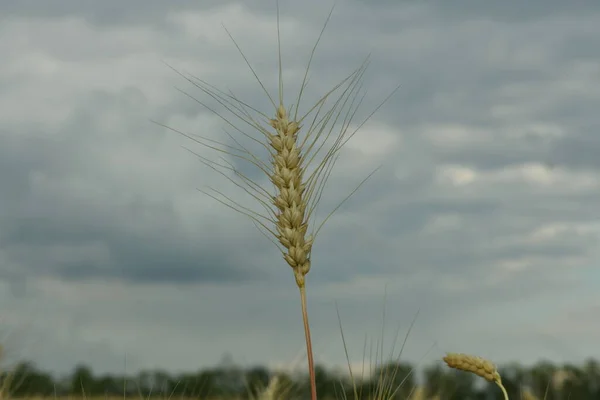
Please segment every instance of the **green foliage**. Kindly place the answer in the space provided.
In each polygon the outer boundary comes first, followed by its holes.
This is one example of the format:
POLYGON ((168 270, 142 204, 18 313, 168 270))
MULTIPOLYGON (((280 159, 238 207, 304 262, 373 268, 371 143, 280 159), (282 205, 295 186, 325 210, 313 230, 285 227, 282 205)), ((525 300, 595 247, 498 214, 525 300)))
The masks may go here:
MULTIPOLYGON (((231 365, 189 373, 172 375, 164 371, 144 371, 133 377, 114 375, 95 376, 92 370, 84 365, 77 366, 70 377, 59 379, 37 369, 33 363, 23 362, 0 375, 0 381, 9 383, 9 395, 14 398, 38 396, 48 397, 61 396, 124 396, 137 399, 154 397, 169 398, 231 398, 256 399, 260 391, 265 389, 273 375, 266 367, 258 366, 245 369, 231 365)), ((522 389, 527 388, 539 399, 556 400, 580 400, 600 398, 600 365, 594 360, 589 360, 581 366, 567 364, 560 366, 547 362, 540 362, 529 369, 515 364, 499 368, 505 385, 511 399, 522 399, 522 389)), ((481 381, 471 374, 449 369, 438 364, 424 369, 419 384, 425 389, 425 398, 434 398, 437 394, 441 400, 483 400, 502 399, 502 394, 491 384, 482 386, 481 381)), ((364 399, 381 398, 402 400, 409 399, 418 383, 412 366, 405 363, 388 363, 378 367, 370 378, 358 383, 358 391, 364 399)), ((344 398, 355 399, 350 379, 328 370, 322 366, 316 366, 316 379, 319 398, 323 400, 344 398)), ((281 384, 287 391, 286 399, 302 399, 310 395, 307 376, 278 374, 281 384)))

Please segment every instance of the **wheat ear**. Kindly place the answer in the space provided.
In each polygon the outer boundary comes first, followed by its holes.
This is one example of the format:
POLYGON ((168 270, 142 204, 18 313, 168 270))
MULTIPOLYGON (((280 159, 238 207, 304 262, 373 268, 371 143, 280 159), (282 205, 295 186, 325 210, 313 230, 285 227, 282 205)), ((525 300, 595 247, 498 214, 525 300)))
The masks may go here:
POLYGON ((448 353, 443 359, 448 366, 455 369, 470 372, 483 378, 490 382, 493 382, 502 390, 505 400, 509 400, 506 390, 502 383, 501 377, 494 364, 488 360, 480 357, 459 353, 448 353))
POLYGON ((279 9, 277 5, 277 19, 279 51, 279 100, 275 102, 233 37, 227 32, 275 110, 275 118, 270 118, 229 92, 222 91, 200 79, 171 68, 222 106, 234 117, 260 134, 259 138, 254 137, 212 108, 188 93, 183 93, 218 116, 232 128, 267 151, 269 155, 267 163, 262 160, 230 134, 226 132, 233 145, 220 142, 197 135, 188 134, 157 122, 161 126, 183 135, 197 143, 255 167, 273 184, 275 191, 269 190, 251 179, 232 164, 223 158, 218 162, 206 158, 192 151, 202 163, 219 173, 255 199, 266 213, 254 211, 239 203, 215 189, 202 192, 238 212, 252 219, 256 227, 278 247, 287 263, 291 266, 300 295, 311 388, 311 400, 317 399, 310 329, 308 319, 305 280, 311 266, 311 256, 312 246, 318 233, 328 219, 375 171, 368 175, 348 196, 344 198, 312 232, 308 233, 308 227, 341 148, 388 99, 399 87, 395 88, 354 130, 349 130, 361 100, 359 96, 362 78, 368 63, 363 64, 324 95, 302 117, 298 113, 312 58, 333 11, 333 6, 312 50, 295 106, 288 110, 284 105, 281 57, 281 46, 279 38, 279 9), (325 109, 328 100, 335 91, 337 99, 325 109), (304 120, 308 122, 301 139, 299 135, 304 120), (334 140, 328 148, 324 145, 330 138, 334 140), (336 137, 332 135, 334 129, 339 129, 336 137))

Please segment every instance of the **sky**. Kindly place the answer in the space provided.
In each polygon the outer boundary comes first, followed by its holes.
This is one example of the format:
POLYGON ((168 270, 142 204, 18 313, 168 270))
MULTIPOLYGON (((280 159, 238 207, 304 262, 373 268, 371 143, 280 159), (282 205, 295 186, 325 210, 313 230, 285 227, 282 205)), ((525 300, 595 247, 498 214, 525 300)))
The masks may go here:
MULTIPOLYGON (((436 364, 447 351, 484 355, 495 362, 578 361, 600 356, 600 217, 600 3, 595 1, 444 1, 338 0, 314 58, 301 107, 304 111, 371 54, 363 85, 365 96, 353 128, 399 86, 398 90, 343 148, 315 217, 317 224, 373 170, 380 168, 326 223, 315 241, 307 287, 316 362, 331 367, 346 365, 337 311, 353 366, 362 362, 365 341, 374 345, 384 333, 384 357, 390 356, 397 331, 396 353, 414 320, 401 358, 419 365, 436 364)), ((151 121, 194 135, 227 141, 225 122, 181 91, 222 112, 221 106, 171 69, 189 73, 235 95, 270 116, 276 112, 223 27, 230 32, 271 94, 277 96, 277 17, 275 1, 132 0, 0 2, 0 337, 11 359, 28 359, 44 370, 62 374, 83 362, 98 373, 160 368, 175 372, 212 367, 229 356, 239 365, 302 366, 303 333, 298 293, 291 270, 274 245, 246 218, 197 190, 212 187, 258 209, 235 185, 200 162, 188 149, 215 160, 221 155, 151 121)), ((294 103, 309 55, 333 2, 279 0, 285 102, 294 103)), ((238 166, 268 189, 268 181, 254 169, 238 166)))

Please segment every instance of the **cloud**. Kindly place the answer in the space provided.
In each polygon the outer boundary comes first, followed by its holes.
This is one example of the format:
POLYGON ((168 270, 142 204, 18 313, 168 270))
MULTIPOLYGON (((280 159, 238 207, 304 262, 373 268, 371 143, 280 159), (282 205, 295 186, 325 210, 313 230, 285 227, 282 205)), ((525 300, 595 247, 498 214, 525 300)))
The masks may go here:
MULTIPOLYGON (((277 90, 276 20, 272 2, 196 2, 93 4, 61 1, 49 8, 29 2, 2 5, 5 17, 0 45, 5 61, 0 67, 0 294, 7 309, 2 323, 12 332, 26 331, 33 341, 47 346, 33 346, 23 353, 48 368, 64 371, 83 359, 99 371, 120 369, 124 353, 134 369, 159 365, 172 369, 193 369, 214 364, 228 351, 240 362, 281 364, 294 358, 303 341, 292 274, 275 247, 247 219, 197 191, 210 186, 236 197, 242 192, 202 164, 182 146, 214 159, 215 153, 149 121, 154 120, 190 134, 225 141, 223 120, 176 89, 182 89, 211 107, 221 108, 162 62, 230 91, 264 112, 272 112, 270 102, 221 27, 225 23, 270 93, 277 90)), ((553 351, 540 335, 571 343, 570 334, 590 343, 585 327, 565 332, 563 320, 551 314, 558 309, 566 316, 578 306, 565 299, 585 293, 583 309, 598 306, 592 267, 597 264, 600 227, 594 220, 600 198, 598 88, 600 54, 594 40, 600 32, 600 10, 592 5, 534 1, 524 6, 511 1, 485 6, 466 1, 416 3, 379 1, 338 4, 312 64, 302 110, 373 54, 365 79, 366 96, 353 126, 357 126, 399 83, 400 89, 345 147, 315 217, 319 223, 369 172, 381 167, 328 221, 315 244, 309 282, 310 309, 320 361, 328 365, 344 363, 337 324, 334 301, 338 300, 349 345, 361 350, 364 330, 378 334, 384 290, 396 324, 407 326, 417 310, 421 310, 407 357, 418 361, 435 342, 439 343, 430 360, 447 350, 481 353, 500 362, 519 359, 528 363, 553 351)), ((286 98, 292 102, 329 6, 281 3, 281 31, 286 98)), ((588 350, 577 342, 559 356, 576 359, 588 350)), ((252 178, 268 184, 258 172, 238 163, 252 178)), ((257 206, 244 196, 243 205, 257 206)))

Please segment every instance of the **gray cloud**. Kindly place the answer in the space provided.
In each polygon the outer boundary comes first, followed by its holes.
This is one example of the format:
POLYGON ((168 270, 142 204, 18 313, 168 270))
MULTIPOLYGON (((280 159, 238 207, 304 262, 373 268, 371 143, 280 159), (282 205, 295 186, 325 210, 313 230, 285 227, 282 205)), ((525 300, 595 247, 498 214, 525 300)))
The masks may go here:
POLYGON ((579 16, 584 15, 593 10, 598 11, 599 9, 597 4, 589 1, 578 1, 568 5, 559 1, 548 1, 536 0, 523 4, 511 1, 499 3, 500 2, 479 2, 472 0, 461 0, 451 6, 446 2, 440 0, 435 2, 437 8, 441 9, 445 13, 451 14, 461 19, 482 16, 491 17, 512 23, 519 22, 526 22, 532 20, 560 14, 560 15, 579 16))
POLYGON ((175 11, 182 11, 213 7, 218 2, 202 1, 203 7, 199 7, 199 2, 183 0, 173 2, 167 7, 159 1, 144 2, 140 1, 131 3, 125 8, 119 1, 108 1, 101 4, 95 4, 70 0, 62 0, 56 1, 52 4, 32 0, 15 3, 2 3, 2 10, 4 14, 22 17, 51 18, 60 18, 68 16, 82 17, 93 23, 101 25, 129 24, 134 23, 146 23, 154 19, 163 17, 165 13, 175 11))
MULTIPOLYGON (((26 352, 45 366, 66 370, 89 352, 89 362, 101 370, 116 369, 120 353, 129 353, 135 369, 163 363, 166 368, 194 368, 216 362, 226 350, 248 363, 290 361, 302 343, 293 278, 274 246, 244 218, 195 190, 210 186, 236 197, 241 192, 180 147, 185 146, 213 159, 216 154, 150 122, 150 118, 185 132, 224 141, 224 122, 174 88, 188 90, 211 107, 218 105, 168 68, 161 60, 227 90, 268 113, 272 107, 219 24, 225 22, 272 94, 278 86, 274 9, 272 2, 228 3, 218 2, 92 3, 61 1, 50 7, 32 2, 2 3, 7 35, 0 39, 0 50, 7 57, 0 70, 0 300, 7 305, 6 325, 15 329, 26 325, 32 336, 61 350, 72 344, 73 353, 56 365, 57 350, 26 352), (156 349, 156 342, 170 342, 168 349, 156 349), (48 324, 58 327, 50 333, 43 331, 48 324)), ((480 351, 500 362, 517 358, 530 362, 548 351, 539 336, 566 335, 558 322, 576 307, 564 299, 578 295, 591 311, 597 302, 597 279, 590 278, 590 266, 597 264, 599 228, 594 219, 600 195, 597 70, 600 54, 594 41, 600 30, 600 12, 594 3, 530 2, 475 3, 467 2, 380 2, 339 4, 314 60, 305 107, 354 68, 372 51, 372 62, 365 78, 366 98, 356 118, 359 122, 400 82, 401 88, 344 150, 316 215, 318 222, 375 167, 382 167, 327 223, 315 245, 309 281, 315 341, 324 364, 343 364, 343 353, 328 349, 339 339, 333 301, 339 301, 351 346, 361 349, 365 326, 377 330, 384 288, 397 319, 408 323, 418 308, 422 310, 409 359, 419 359, 434 340, 441 350, 480 351)), ((286 92, 291 100, 329 5, 281 3, 286 92)), ((567 356, 576 358, 596 336, 572 328, 579 339, 567 356)), ((260 174, 239 163, 244 172, 266 184, 260 174)))

